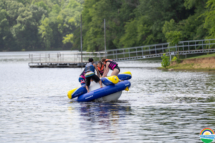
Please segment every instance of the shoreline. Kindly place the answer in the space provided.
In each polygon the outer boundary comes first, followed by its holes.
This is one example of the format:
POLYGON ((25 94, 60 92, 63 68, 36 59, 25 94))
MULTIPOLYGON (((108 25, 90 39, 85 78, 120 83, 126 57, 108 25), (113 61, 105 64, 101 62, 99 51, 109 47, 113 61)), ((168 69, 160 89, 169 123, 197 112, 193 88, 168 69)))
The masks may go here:
POLYGON ((200 56, 192 58, 185 59, 183 60, 179 63, 175 62, 177 61, 172 61, 168 67, 167 68, 161 67, 157 68, 159 69, 172 71, 170 70, 182 70, 199 71, 215 71, 215 54, 211 54, 211 55, 200 56))
POLYGON ((180 68, 168 68, 158 67, 157 69, 161 70, 170 71, 187 71, 200 72, 205 72, 203 71, 208 72, 211 71, 209 72, 214 71, 215 73, 215 69, 194 69, 180 68))

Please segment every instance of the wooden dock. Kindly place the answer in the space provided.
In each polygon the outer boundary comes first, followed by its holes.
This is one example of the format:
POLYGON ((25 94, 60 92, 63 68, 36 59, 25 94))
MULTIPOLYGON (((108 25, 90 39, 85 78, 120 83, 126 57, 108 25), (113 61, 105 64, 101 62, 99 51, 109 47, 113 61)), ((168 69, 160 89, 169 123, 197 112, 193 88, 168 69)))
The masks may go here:
POLYGON ((65 62, 67 63, 63 62, 32 62, 34 63, 30 63, 28 64, 30 68, 78 68, 85 67, 86 63, 86 62, 81 63, 79 62, 65 62))
POLYGON ((29 54, 29 61, 28 66, 31 68, 78 68, 85 67, 86 63, 87 63, 89 58, 94 58, 95 61, 101 60, 102 57, 104 57, 104 52, 83 52, 81 57, 81 53, 79 52, 62 52, 60 53, 37 53, 29 54), (82 57, 82 61, 81 59, 82 57))

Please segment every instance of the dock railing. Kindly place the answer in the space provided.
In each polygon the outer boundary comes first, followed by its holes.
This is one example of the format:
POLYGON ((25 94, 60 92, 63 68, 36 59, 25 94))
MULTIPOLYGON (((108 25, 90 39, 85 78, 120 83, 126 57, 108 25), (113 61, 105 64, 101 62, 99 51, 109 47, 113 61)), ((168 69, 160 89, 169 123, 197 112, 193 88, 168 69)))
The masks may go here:
POLYGON ((215 52, 215 39, 205 39, 201 40, 181 41, 176 45, 174 46, 169 46, 169 43, 165 43, 149 45, 133 47, 110 50, 107 50, 107 58, 112 59, 113 59, 116 61, 132 60, 143 59, 151 58, 160 57, 165 53, 169 56, 174 55, 184 55, 191 54, 208 53, 215 52))
POLYGON ((202 40, 181 41, 176 45, 174 46, 170 46, 169 43, 165 43, 149 45, 133 47, 110 50, 107 50, 106 53, 104 51, 94 52, 82 52, 83 62, 82 64, 81 61, 81 52, 71 52, 47 53, 33 54, 29 54, 29 61, 30 59, 29 65, 30 67, 36 65, 35 67, 41 65, 41 67, 45 65, 47 66, 54 65, 61 67, 59 65, 71 67, 70 64, 72 65, 77 64, 81 65, 86 63, 90 57, 95 59, 94 60, 94 61, 98 61, 102 59, 106 55, 108 59, 112 59, 116 61, 135 60, 143 59, 156 58, 160 58, 165 52, 167 56, 170 56, 170 60, 171 60, 171 56, 178 55, 198 54, 205 53, 215 53, 215 39, 204 39, 202 40))
MULTIPOLYGON (((29 54, 29 59, 30 63, 39 63, 37 62, 44 63, 66 63, 70 62, 75 63, 80 63, 81 61, 81 53, 79 52, 73 52, 69 53, 65 52, 61 52, 57 53, 39 53, 29 54)), ((93 58, 98 59, 100 60, 103 56, 104 58, 105 53, 102 51, 100 52, 82 52, 83 62, 87 62, 89 57, 93 58)))

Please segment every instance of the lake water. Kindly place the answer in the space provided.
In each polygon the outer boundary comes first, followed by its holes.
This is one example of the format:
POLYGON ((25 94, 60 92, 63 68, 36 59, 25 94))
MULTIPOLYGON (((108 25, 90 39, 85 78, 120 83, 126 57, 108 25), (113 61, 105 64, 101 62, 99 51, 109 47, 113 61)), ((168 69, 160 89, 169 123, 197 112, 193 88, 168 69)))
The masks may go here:
POLYGON ((199 134, 202 129, 208 127, 215 129, 215 74, 211 72, 170 71, 163 71, 155 69, 160 66, 160 61, 141 61, 119 62, 122 71, 131 71, 133 76, 131 80, 131 87, 128 92, 124 91, 118 102, 110 103, 97 103, 93 102, 85 103, 79 103, 67 98, 67 91, 80 86, 78 82, 78 77, 82 70, 69 68, 53 69, 46 68, 38 69, 32 69, 28 67, 28 53, 24 52, 14 53, 0 53, 0 143, 28 142, 26 143, 35 142, 41 143, 46 142, 53 143, 60 142, 64 143, 73 142, 129 142, 178 142, 201 142, 199 138, 199 134))

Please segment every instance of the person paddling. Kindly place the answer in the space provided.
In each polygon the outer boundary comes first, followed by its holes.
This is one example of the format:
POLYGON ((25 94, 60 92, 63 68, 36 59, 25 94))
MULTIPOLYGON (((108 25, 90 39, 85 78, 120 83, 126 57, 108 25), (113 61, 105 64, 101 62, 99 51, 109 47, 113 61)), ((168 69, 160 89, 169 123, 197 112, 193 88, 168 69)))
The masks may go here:
POLYGON ((103 76, 104 70, 104 66, 100 60, 97 65, 98 70, 101 76, 103 76))
POLYGON ((118 67, 118 63, 117 63, 114 61, 110 59, 103 58, 102 61, 102 62, 105 66, 103 77, 106 77, 109 71, 110 68, 112 71, 111 76, 116 75, 117 77, 120 71, 120 68, 118 67))
POLYGON ((91 79, 97 83, 98 82, 99 82, 101 89, 102 87, 102 83, 99 77, 98 76, 100 75, 98 70, 96 66, 93 62, 93 58, 89 58, 89 63, 86 64, 84 72, 85 72, 85 81, 87 92, 89 92, 89 87, 91 80, 91 79), (95 75, 95 68, 97 72, 97 75, 95 75))

